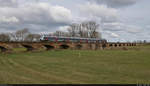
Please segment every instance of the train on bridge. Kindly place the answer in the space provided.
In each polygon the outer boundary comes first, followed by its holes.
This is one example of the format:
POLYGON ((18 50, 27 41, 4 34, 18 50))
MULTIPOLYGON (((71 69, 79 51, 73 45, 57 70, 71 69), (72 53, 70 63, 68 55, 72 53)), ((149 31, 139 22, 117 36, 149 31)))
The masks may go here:
POLYGON ((0 52, 11 52, 13 48, 23 47, 27 49, 27 51, 30 51, 44 49, 48 50, 57 49, 70 49, 87 50, 97 50, 108 49, 117 48, 115 47, 120 48, 118 47, 125 49, 124 47, 129 46, 135 46, 138 44, 134 43, 117 43, 119 42, 115 43, 107 42, 107 40, 98 38, 87 38, 71 37, 64 37, 48 36, 43 36, 40 40, 42 41, 38 42, 0 42, 0 52))
POLYGON ((64 37, 50 36, 43 36, 40 40, 40 41, 47 42, 76 42, 89 43, 107 43, 107 40, 99 38, 87 38, 73 37, 64 37))

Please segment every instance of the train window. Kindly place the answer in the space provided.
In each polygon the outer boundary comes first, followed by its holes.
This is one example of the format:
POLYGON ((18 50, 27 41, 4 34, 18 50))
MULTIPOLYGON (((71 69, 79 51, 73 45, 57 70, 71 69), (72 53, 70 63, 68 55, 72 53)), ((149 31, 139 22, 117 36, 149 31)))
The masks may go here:
POLYGON ((49 37, 48 40, 51 41, 55 41, 55 38, 49 37))

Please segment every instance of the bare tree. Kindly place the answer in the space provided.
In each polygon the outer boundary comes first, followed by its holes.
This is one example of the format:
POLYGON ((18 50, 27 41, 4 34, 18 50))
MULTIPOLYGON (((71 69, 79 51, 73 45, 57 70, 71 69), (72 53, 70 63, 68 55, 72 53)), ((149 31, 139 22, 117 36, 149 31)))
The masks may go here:
POLYGON ((0 34, 0 41, 5 42, 10 41, 10 37, 9 34, 5 33, 1 33, 3 34, 0 34))
POLYGON ((24 41, 28 41, 31 42, 36 41, 36 42, 40 41, 40 39, 41 35, 37 34, 28 34, 25 39, 24 41))
POLYGON ((68 29, 67 29, 71 37, 76 37, 78 33, 79 24, 73 23, 73 25, 72 23, 68 29))
POLYGON ((15 37, 16 41, 24 41, 27 35, 30 34, 29 30, 26 28, 24 28, 24 29, 16 31, 15 33, 15 37))
POLYGON ((97 30, 98 30, 99 26, 100 25, 95 23, 97 22, 91 21, 87 22, 86 22, 83 24, 84 26, 87 30, 89 34, 89 37, 92 38, 97 38, 99 33, 97 30))
POLYGON ((24 41, 26 36, 30 33, 28 29, 26 28, 24 28, 24 29, 16 31, 16 33, 15 33, 17 38, 18 38, 19 41, 24 41))
POLYGON ((10 34, 11 41, 18 41, 18 40, 15 33, 10 33, 9 36, 10 34))
POLYGON ((12 41, 25 41, 26 35, 27 37, 30 33, 28 29, 26 28, 25 28, 21 30, 17 30, 16 32, 12 33, 9 34, 11 38, 12 41))
POLYGON ((89 32, 86 26, 88 24, 86 22, 82 22, 80 25, 79 30, 80 37, 88 38, 89 36, 89 32))
POLYGON ((79 24, 78 28, 78 32, 80 37, 84 37, 84 33, 83 26, 82 24, 79 24))
POLYGON ((63 36, 64 32, 60 31, 57 31, 53 33, 53 36, 57 36, 58 37, 63 36))
POLYGON ((39 34, 34 34, 34 37, 36 41, 40 41, 41 35, 39 34))

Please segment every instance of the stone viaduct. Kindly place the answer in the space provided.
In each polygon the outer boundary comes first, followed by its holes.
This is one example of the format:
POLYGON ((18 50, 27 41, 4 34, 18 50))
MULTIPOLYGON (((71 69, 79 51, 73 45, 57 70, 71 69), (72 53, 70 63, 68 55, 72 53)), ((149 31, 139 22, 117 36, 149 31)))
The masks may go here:
POLYGON ((130 46, 135 46, 138 44, 134 43, 84 43, 80 42, 76 43, 72 42, 0 42, 0 50, 1 52, 5 52, 12 51, 14 47, 15 48, 19 46, 23 47, 27 49, 27 51, 32 51, 42 49, 42 48, 46 50, 59 49, 71 49, 76 50, 74 49, 79 50, 99 50, 111 48, 123 47, 130 46))
POLYGON ((27 51, 31 51, 38 50, 42 48, 47 49, 45 50, 60 49, 71 49, 76 50, 74 49, 81 50, 98 50, 111 48, 122 47, 131 46, 135 46, 138 44, 134 43, 84 43, 80 42, 76 43, 72 42, 0 42, 0 51, 3 52, 12 51, 14 47, 15 48, 19 46, 23 47, 27 49, 27 51))

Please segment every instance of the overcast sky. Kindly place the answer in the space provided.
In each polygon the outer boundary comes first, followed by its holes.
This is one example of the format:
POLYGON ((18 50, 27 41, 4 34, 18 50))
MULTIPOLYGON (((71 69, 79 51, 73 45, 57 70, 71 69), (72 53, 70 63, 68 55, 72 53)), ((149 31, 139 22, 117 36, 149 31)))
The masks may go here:
POLYGON ((13 32, 17 30, 25 28, 29 28, 30 31, 36 33, 48 33, 53 32, 57 30, 60 30, 65 31, 68 25, 72 23, 80 22, 84 21, 88 21, 92 20, 97 22, 97 23, 101 25, 99 30, 102 34, 102 37, 110 41, 127 41, 142 40, 146 40, 150 41, 150 10, 149 12, 150 7, 149 2, 150 4, 150 0, 17 0, 0 0, 0 32, 13 32))

